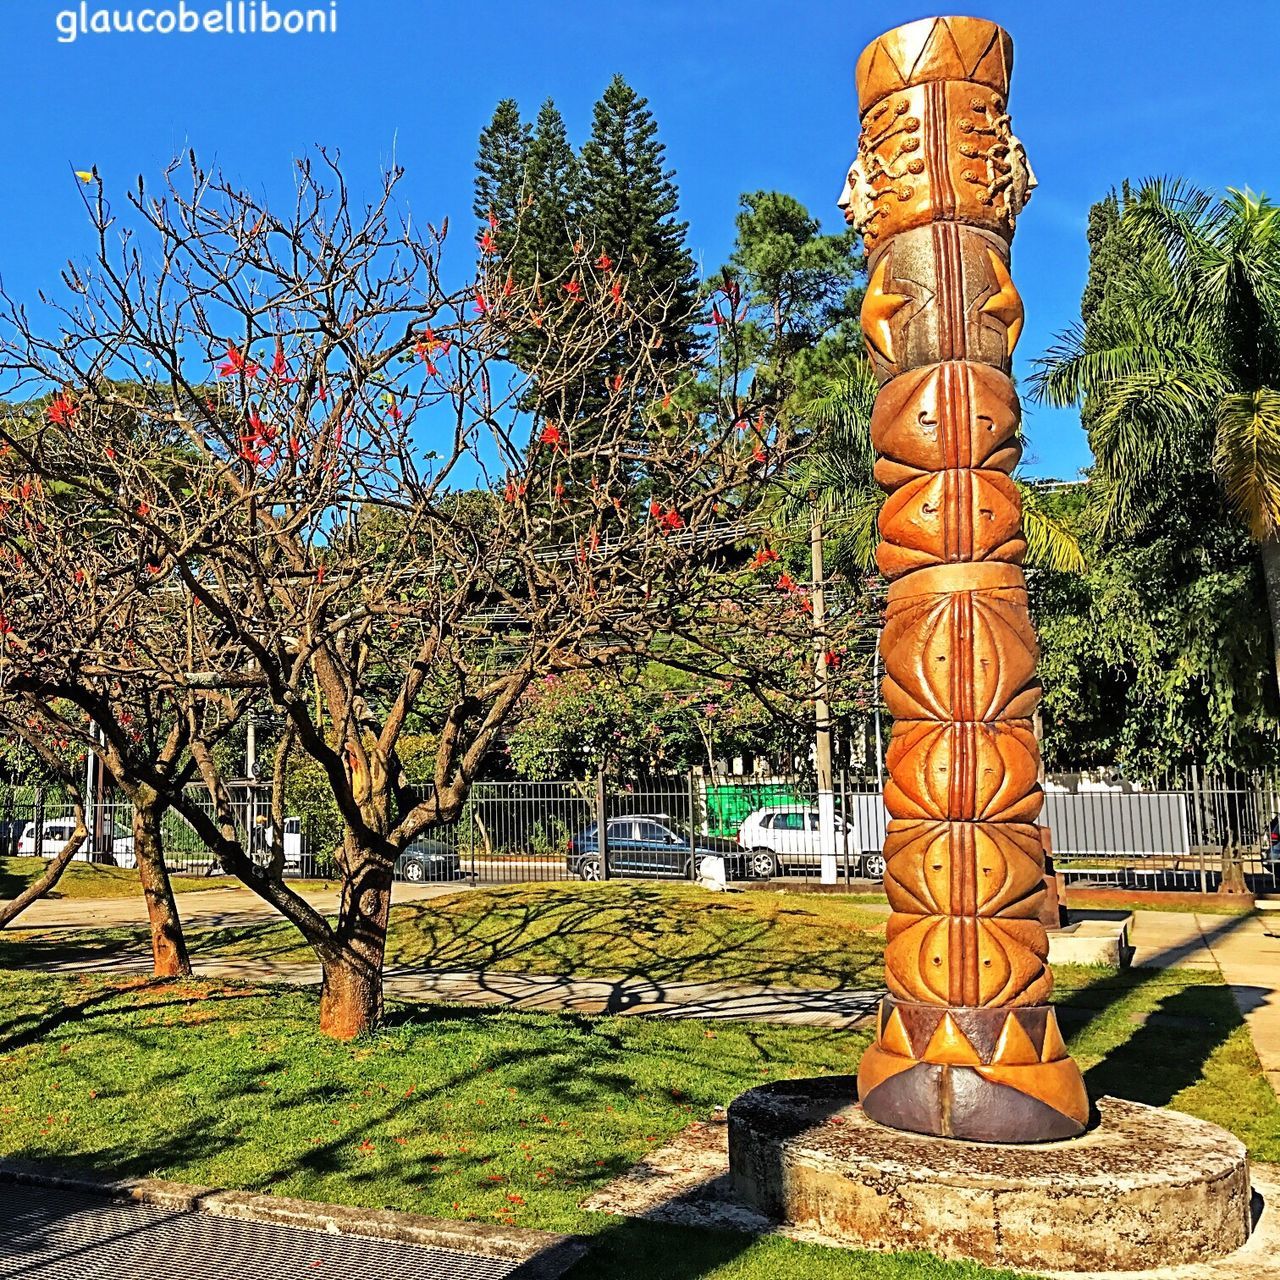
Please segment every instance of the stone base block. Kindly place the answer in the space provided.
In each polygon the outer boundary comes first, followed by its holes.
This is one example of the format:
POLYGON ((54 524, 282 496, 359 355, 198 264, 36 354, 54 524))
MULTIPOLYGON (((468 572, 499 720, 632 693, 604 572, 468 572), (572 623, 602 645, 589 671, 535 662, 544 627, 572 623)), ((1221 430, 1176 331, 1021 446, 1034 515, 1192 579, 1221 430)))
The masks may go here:
POLYGON ((1129 967, 1133 954, 1131 940, 1134 923, 1134 915, 1121 911, 1080 910, 1072 912, 1072 923, 1048 932, 1050 964, 1102 965, 1119 968, 1129 967))
POLYGON ((933 1138, 882 1127, 866 1117, 855 1101, 855 1082, 850 1076, 766 1084, 740 1096, 729 1108, 730 1171, 736 1196, 774 1220, 807 1230, 830 1244, 893 1250, 922 1249, 946 1257, 1035 1270, 1120 1271, 1222 1258, 1245 1243, 1251 1226, 1248 1160, 1244 1146, 1224 1129, 1178 1113, 1104 1097, 1093 1125, 1082 1137, 1031 1146, 1003 1146, 933 1138))

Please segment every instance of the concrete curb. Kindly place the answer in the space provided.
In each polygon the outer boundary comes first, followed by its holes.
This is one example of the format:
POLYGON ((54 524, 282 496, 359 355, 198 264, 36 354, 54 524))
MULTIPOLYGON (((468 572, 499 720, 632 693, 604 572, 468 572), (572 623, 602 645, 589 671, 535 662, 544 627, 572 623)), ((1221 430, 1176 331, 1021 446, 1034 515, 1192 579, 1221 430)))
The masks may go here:
POLYGON ((177 1212, 199 1212, 212 1216, 435 1248, 520 1261, 521 1265, 509 1280, 557 1280, 587 1252, 587 1241, 578 1237, 494 1224, 454 1221, 401 1212, 324 1203, 147 1178, 116 1178, 94 1171, 49 1163, 0 1159, 0 1182, 77 1192, 148 1204, 177 1212))

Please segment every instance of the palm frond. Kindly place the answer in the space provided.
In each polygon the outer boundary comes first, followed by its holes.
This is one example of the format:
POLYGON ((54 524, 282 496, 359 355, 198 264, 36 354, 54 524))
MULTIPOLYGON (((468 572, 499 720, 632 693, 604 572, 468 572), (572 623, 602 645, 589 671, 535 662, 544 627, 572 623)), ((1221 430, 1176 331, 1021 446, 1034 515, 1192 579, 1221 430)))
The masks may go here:
POLYGON ((1022 500, 1023 531, 1027 542, 1026 562, 1028 566, 1063 573, 1083 573, 1087 567, 1085 557, 1078 538, 1062 520, 1049 509, 1042 491, 1033 483, 1020 478, 1015 478, 1022 500))
POLYGON ((1280 532, 1280 391, 1265 387, 1224 396, 1219 404, 1216 421, 1216 439, 1213 462, 1230 502, 1248 525, 1251 535, 1260 542, 1280 532))

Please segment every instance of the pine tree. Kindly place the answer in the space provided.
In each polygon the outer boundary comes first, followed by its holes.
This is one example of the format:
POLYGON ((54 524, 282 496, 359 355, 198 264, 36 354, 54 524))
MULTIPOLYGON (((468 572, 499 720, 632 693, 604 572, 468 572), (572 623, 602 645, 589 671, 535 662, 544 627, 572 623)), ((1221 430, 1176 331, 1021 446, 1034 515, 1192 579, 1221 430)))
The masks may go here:
POLYGON ((578 240, 581 197, 580 164, 568 140, 563 119, 553 100, 548 99, 541 107, 527 152, 526 176, 530 202, 523 230, 529 246, 529 256, 541 280, 554 280, 564 273, 572 260, 573 246, 578 240))
POLYGON ((657 299, 648 318, 660 327, 666 359, 682 361, 696 344, 697 283, 695 265, 685 243, 687 223, 677 220, 679 199, 673 171, 665 167, 665 146, 657 139, 657 126, 648 104, 620 76, 615 76, 594 109, 591 138, 582 148, 583 182, 583 236, 596 253, 604 252, 640 285, 635 296, 657 299))
POLYGON ((474 188, 474 213, 494 241, 496 254, 508 259, 516 253, 528 195, 527 174, 532 128, 522 121, 516 100, 508 98, 498 103, 491 121, 480 134, 474 188))

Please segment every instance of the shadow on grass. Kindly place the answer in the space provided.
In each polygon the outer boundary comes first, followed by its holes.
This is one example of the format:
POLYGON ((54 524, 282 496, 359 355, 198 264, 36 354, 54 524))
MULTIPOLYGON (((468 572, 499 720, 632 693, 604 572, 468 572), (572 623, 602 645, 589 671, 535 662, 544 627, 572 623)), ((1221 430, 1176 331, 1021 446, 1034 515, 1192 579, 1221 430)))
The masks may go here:
MULTIPOLYGON (((748 900, 677 885, 615 881, 605 885, 528 885, 471 891, 426 902, 399 904, 393 909, 387 963, 398 971, 532 973, 572 978, 616 978, 628 982, 716 981, 824 989, 877 987, 881 984, 883 939, 879 920, 851 904, 757 891, 748 900)), ((289 926, 241 927, 233 923, 204 933, 203 953, 281 961, 310 958, 289 926)))
MULTIPOLYGON (((394 1190, 352 1150, 361 1133, 374 1134, 381 1149, 398 1119, 407 1127, 421 1122, 410 1110, 423 1101, 422 1094, 460 1104, 496 1077, 502 1084, 540 1090, 538 1107, 578 1108, 590 1101, 599 1115, 608 1096, 633 1097, 645 1087, 632 1055, 644 1052, 650 1033, 598 1019, 568 1015, 556 1018, 455 1007, 396 1009, 383 1035, 420 1034, 437 1046, 433 1062, 448 1065, 417 1089, 404 1089, 386 1055, 327 1079, 316 1078, 326 1060, 360 1064, 376 1046, 321 1046, 317 1056, 302 1056, 286 1022, 266 1046, 259 1038, 273 1033, 271 1008, 217 1014, 230 999, 259 1000, 262 990, 212 991, 202 1000, 194 983, 174 990, 139 982, 128 991, 129 1003, 109 1007, 119 988, 76 1001, 77 1039, 100 1037, 102 1044, 85 1046, 96 1062, 128 1045, 151 1068, 145 1079, 119 1079, 114 1089, 100 1093, 100 1103, 119 1109, 141 1087, 150 1099, 170 1088, 200 1091, 201 1105, 143 1133, 129 1125, 102 1127, 77 1139, 72 1165, 118 1176, 166 1176, 205 1181, 200 1164, 225 1155, 228 1127, 209 1120, 224 1115, 232 1128, 245 1122, 246 1094, 264 1097, 262 1123, 270 1124, 275 1087, 286 1109, 319 1102, 326 1114, 343 1115, 353 1098, 360 1098, 360 1121, 317 1139, 309 1150, 288 1152, 287 1141, 257 1141, 258 1156, 230 1181, 214 1172, 212 1180, 254 1191, 332 1198, 339 1186, 345 1203, 414 1208, 404 1194, 433 1179, 436 1155, 410 1151, 395 1156, 394 1190), (231 1027, 249 1025, 233 1057, 255 1059, 232 1079, 225 1064, 163 1051, 169 1037, 151 1024, 186 1003, 208 1011, 231 1027), (535 1040, 551 1041, 547 1055, 529 1051, 535 1040), (483 1057, 472 1057, 480 1037, 485 1042, 483 1057)), ((598 1219, 583 1238, 588 1251, 565 1280, 626 1276, 633 1280, 699 1280, 728 1268, 745 1280, 797 1280, 817 1274, 836 1280, 895 1280, 919 1276, 922 1259, 826 1250, 738 1231, 698 1228, 661 1222, 598 1219)), ((584 1168, 572 1194, 574 1202, 626 1172, 637 1156, 628 1148, 584 1168)), ((492 1157, 479 1150, 449 1157, 473 1184, 486 1180, 492 1157)), ((26 1043, 49 1039, 45 1053, 53 1055, 66 1020, 51 1016, 27 1029, 26 1043)), ((719 1050, 703 1055, 713 1072, 700 1091, 726 1089, 726 1099, 744 1086, 742 1080, 715 1071, 719 1050)), ((985 1270, 928 1259, 927 1274, 940 1280, 987 1276, 985 1270)), ((515 1271, 515 1278, 550 1275, 555 1248, 515 1271)), ((304 1007, 304 998, 290 993, 293 1017, 304 1007)))
POLYGON ((0 935, 0 965, 8 969, 106 968, 116 961, 137 956, 150 959, 149 936, 145 929, 122 929, 92 931, 43 929, 38 933, 24 934, 19 928, 0 935))
MULTIPOLYGON (((1179 978, 1176 966, 1202 949, 1200 936, 1153 956, 1147 965, 1119 971, 1108 970, 1075 987, 1060 982, 1057 998, 1058 1015, 1074 1056, 1092 1062, 1085 1071, 1085 1083, 1091 1099, 1109 1095, 1154 1106, 1166 1106, 1180 1093, 1199 1082, 1211 1057, 1244 1022, 1230 988, 1217 980, 1196 981, 1186 969, 1179 978)), ((1211 943, 1243 927, 1246 917, 1224 917, 1203 935, 1211 943)))

